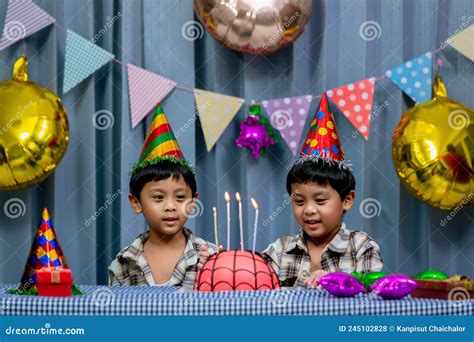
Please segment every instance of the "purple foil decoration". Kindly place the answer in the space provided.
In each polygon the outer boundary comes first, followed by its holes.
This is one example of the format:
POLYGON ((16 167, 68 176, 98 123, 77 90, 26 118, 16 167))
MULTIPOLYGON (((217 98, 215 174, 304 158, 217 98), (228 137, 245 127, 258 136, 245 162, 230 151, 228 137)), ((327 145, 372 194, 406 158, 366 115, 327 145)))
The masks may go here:
POLYGON ((268 135, 265 125, 259 122, 259 117, 254 115, 250 115, 242 122, 240 122, 240 134, 236 141, 236 147, 245 147, 249 148, 252 152, 252 154, 255 158, 259 157, 262 150, 275 144, 275 140, 268 135))
POLYGON ((323 276, 319 279, 318 283, 327 291, 331 294, 337 297, 352 297, 360 293, 367 293, 362 283, 358 279, 351 275, 347 273, 341 272, 335 272, 323 276))
POLYGON ((390 275, 383 277, 378 280, 370 287, 372 291, 380 296, 385 299, 400 299, 410 294, 417 286, 416 280, 402 274, 396 274, 394 275, 390 275))

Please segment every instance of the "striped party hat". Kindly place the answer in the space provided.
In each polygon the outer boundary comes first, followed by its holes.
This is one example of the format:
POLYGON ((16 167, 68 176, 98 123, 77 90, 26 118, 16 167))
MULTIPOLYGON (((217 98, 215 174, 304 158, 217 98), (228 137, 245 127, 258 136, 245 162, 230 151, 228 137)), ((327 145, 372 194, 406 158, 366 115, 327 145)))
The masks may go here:
POLYGON ((149 165, 154 165, 162 161, 169 161, 177 163, 187 167, 190 171, 194 173, 192 166, 186 161, 165 114, 160 104, 157 104, 153 118, 140 155, 139 161, 133 166, 132 175, 149 165))
POLYGON ((307 135, 295 164, 302 163, 307 160, 322 160, 332 165, 336 165, 342 168, 350 170, 350 164, 345 159, 342 147, 340 142, 332 112, 326 93, 323 93, 320 103, 312 121, 307 135))
POLYGON ((19 289, 23 291, 36 288, 36 271, 45 267, 68 267, 65 257, 58 242, 55 230, 50 219, 48 210, 45 207, 42 212, 42 216, 33 240, 32 246, 30 252, 20 284, 19 289))

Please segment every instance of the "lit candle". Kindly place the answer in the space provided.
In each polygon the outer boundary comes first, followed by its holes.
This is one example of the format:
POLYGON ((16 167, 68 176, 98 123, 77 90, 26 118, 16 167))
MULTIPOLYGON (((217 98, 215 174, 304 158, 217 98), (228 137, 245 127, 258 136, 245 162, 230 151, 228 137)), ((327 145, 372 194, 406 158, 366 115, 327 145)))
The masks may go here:
POLYGON ((230 250, 230 197, 228 193, 229 192, 225 192, 225 197, 227 209, 227 250, 230 250))
POLYGON ((213 207, 213 211, 214 225, 215 241, 217 248, 217 254, 219 251, 218 235, 217 222, 217 212, 216 207, 213 207))
POLYGON ((252 198, 251 197, 251 202, 255 210, 255 220, 254 224, 253 241, 253 247, 252 251, 254 254, 256 247, 257 227, 258 221, 259 207, 257 202, 252 198))
POLYGON ((238 203, 239 216, 240 234, 240 243, 241 249, 243 252, 244 248, 243 231, 242 208, 242 205, 240 195, 237 191, 236 195, 236 199, 238 203))

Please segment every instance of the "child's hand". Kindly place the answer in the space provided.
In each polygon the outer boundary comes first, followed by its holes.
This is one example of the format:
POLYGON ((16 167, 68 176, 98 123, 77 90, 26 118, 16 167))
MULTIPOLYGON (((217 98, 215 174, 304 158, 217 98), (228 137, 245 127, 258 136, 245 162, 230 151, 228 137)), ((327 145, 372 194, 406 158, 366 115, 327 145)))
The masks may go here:
POLYGON ((327 274, 329 274, 330 273, 324 270, 315 270, 317 271, 313 271, 311 274, 304 282, 307 287, 315 288, 319 288, 318 281, 321 277, 327 274))
MULTIPOLYGON (((209 251, 207 247, 203 245, 203 246, 200 247, 199 254, 199 261, 197 267, 199 272, 201 270, 208 258, 217 252, 212 249, 210 250, 209 251)), ((219 247, 219 251, 221 252, 223 251, 223 247, 221 244, 219 247)))

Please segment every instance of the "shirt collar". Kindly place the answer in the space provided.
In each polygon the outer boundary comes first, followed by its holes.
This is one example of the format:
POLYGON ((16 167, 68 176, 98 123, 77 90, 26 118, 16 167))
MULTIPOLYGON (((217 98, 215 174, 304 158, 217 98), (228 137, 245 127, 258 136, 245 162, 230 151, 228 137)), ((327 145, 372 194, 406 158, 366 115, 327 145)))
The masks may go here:
POLYGON ((344 254, 347 251, 350 240, 348 237, 349 237, 350 233, 346 226, 344 222, 343 221, 340 229, 333 239, 329 242, 326 248, 340 254, 344 254))
MULTIPOLYGON (((121 254, 122 258, 131 260, 137 263, 144 260, 144 246, 149 237, 149 230, 139 235, 121 254)), ((186 237, 186 245, 183 254, 186 261, 186 265, 192 265, 197 264, 198 260, 197 250, 194 248, 195 238, 191 230, 183 226, 183 232, 186 237)))
MULTIPOLYGON (((349 240, 347 237, 350 234, 344 222, 342 222, 340 229, 333 239, 329 242, 325 249, 329 249, 335 252, 340 254, 344 254, 348 248, 349 240)), ((288 244, 288 252, 292 251, 298 248, 298 249, 302 250, 307 253, 308 253, 305 234, 302 229, 298 234, 293 237, 288 244)))

